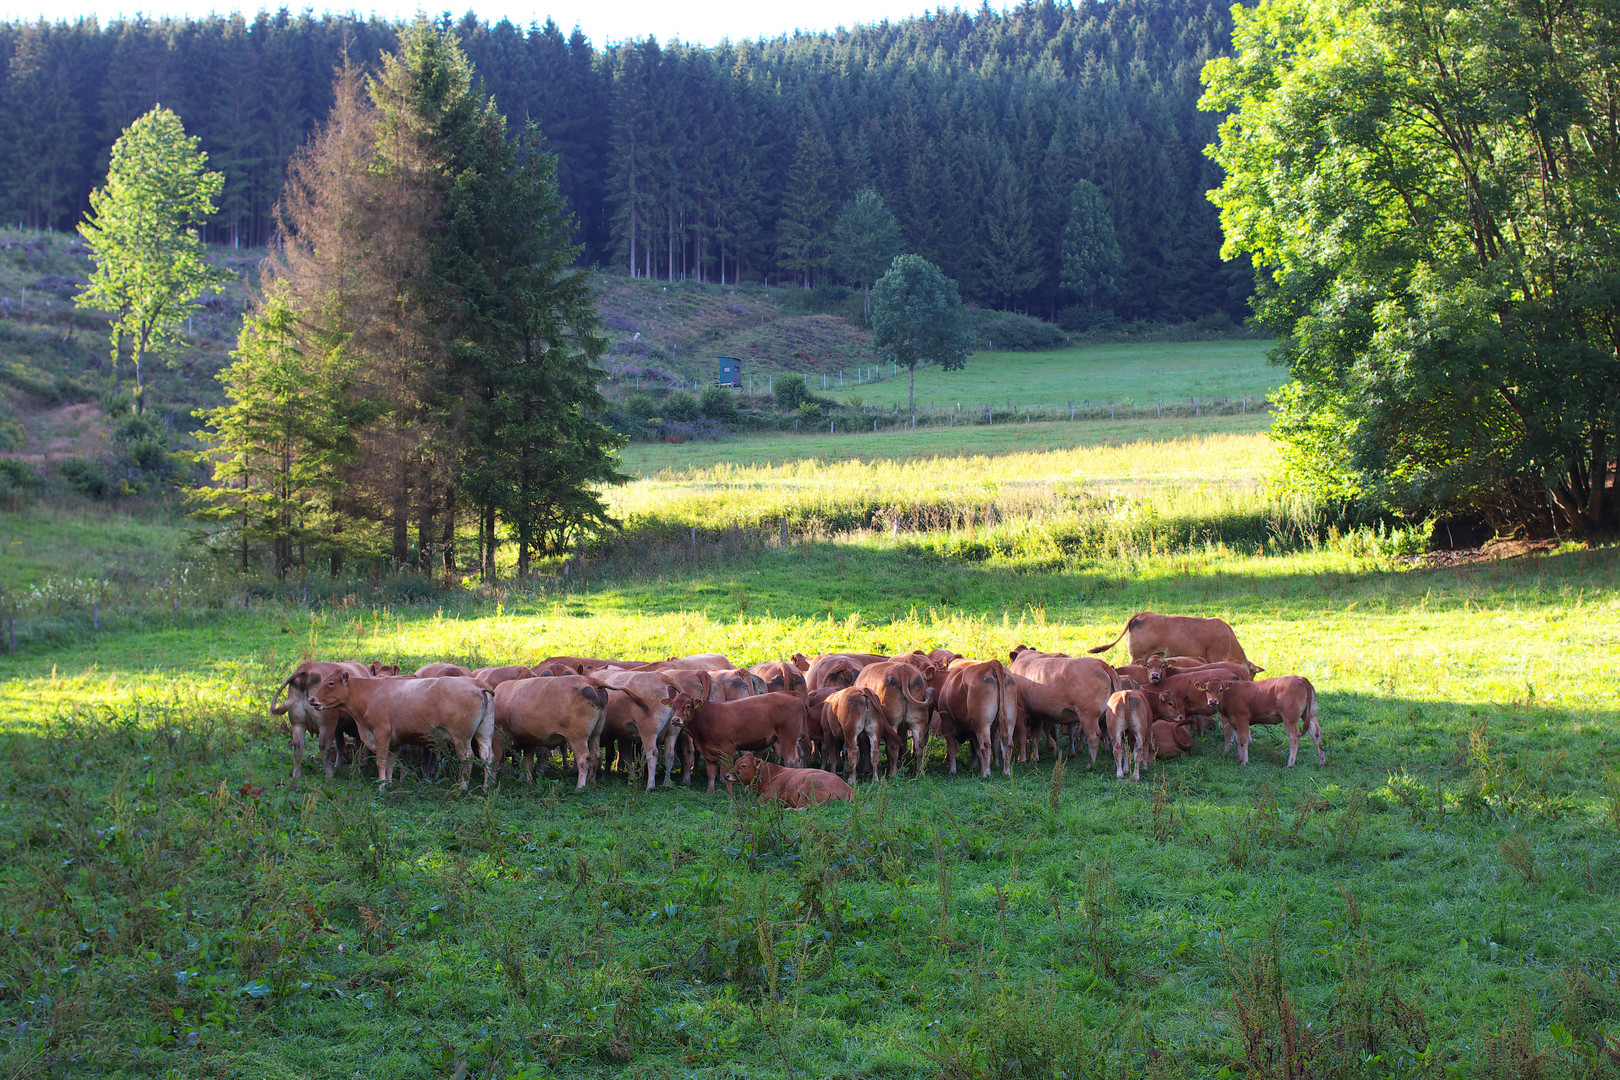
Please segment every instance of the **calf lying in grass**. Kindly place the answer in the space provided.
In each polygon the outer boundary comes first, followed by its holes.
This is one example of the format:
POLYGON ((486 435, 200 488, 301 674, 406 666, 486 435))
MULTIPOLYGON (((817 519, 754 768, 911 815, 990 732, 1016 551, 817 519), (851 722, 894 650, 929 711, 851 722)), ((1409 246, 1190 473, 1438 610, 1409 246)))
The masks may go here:
POLYGON ((849 784, 835 774, 812 768, 790 768, 769 763, 746 751, 739 754, 725 774, 726 784, 741 782, 755 790, 764 799, 778 801, 792 808, 803 808, 811 804, 837 800, 853 802, 853 792, 849 784))

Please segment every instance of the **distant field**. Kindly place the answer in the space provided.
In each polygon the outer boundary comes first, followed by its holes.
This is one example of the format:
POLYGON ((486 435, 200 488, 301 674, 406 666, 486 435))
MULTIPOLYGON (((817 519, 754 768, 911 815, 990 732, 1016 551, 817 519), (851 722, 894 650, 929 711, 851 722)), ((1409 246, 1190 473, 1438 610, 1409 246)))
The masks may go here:
MULTIPOLYGON (((973 354, 962 371, 945 371, 930 366, 917 371, 916 394, 919 409, 947 407, 1012 409, 1085 402, 1130 401, 1139 405, 1189 399, 1263 397, 1287 381, 1287 373, 1265 361, 1270 342, 1249 340, 1172 343, 1110 344, 1038 353, 982 352, 973 354)), ((854 386, 855 369, 845 371, 843 390, 838 389, 836 372, 824 394, 843 403, 859 400, 868 405, 905 404, 908 394, 907 372, 884 367, 880 381, 854 386)))
POLYGON ((1239 435, 1266 430, 1272 417, 1264 412, 1247 415, 1188 417, 1151 421, 1008 422, 1004 424, 849 434, 770 434, 723 441, 674 444, 635 443, 621 450, 621 466, 633 476, 648 477, 669 469, 676 472, 722 465, 755 466, 810 459, 826 462, 885 459, 901 461, 920 458, 1033 453, 1089 446, 1115 445, 1140 440, 1164 441, 1204 435, 1239 435))

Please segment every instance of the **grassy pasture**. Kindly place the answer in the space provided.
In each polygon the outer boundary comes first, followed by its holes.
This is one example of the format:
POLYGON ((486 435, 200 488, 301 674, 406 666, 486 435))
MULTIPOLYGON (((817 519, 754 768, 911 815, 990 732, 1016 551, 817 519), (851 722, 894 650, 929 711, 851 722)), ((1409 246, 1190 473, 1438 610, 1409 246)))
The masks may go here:
POLYGON ((1218 523, 1277 515, 1259 483, 1270 460, 1263 436, 1210 425, 1171 445, 1037 444, 992 458, 971 444, 943 471, 924 447, 900 460, 804 460, 800 440, 757 449, 772 465, 653 458, 619 499, 645 551, 587 558, 582 579, 408 606, 255 604, 248 610, 156 609, 117 630, 0 660, 0 1041, 8 1076, 838 1076, 843 1077, 1282 1076, 1285 1030, 1309 1056, 1294 1076, 1613 1076, 1607 1040, 1620 1034, 1620 777, 1620 560, 1612 547, 1431 570, 1407 568, 1380 537, 1352 533, 1249 545, 1173 532, 1179 514, 1218 523), (335 655, 490 663, 565 651, 643 656, 716 648, 744 663, 825 649, 943 646, 994 656, 1020 641, 1070 651, 1109 640, 1142 608, 1224 616, 1269 672, 1307 674, 1320 691, 1330 762, 1284 769, 1281 731, 1260 729, 1246 770, 1205 739, 1191 759, 1157 763, 1134 785, 1082 760, 1016 766, 1012 780, 946 775, 936 739, 927 777, 860 787, 857 804, 798 815, 681 787, 643 795, 614 773, 592 791, 503 779, 488 798, 415 776, 383 795, 353 771, 290 788, 285 737, 265 714, 271 689, 299 658, 335 655), (833 528, 858 510, 925 505, 951 510, 928 526, 833 528), (1113 524, 1100 545, 1048 545, 1104 520, 1113 524), (771 536, 776 516, 794 521, 788 547, 771 536))
MULTIPOLYGON (((1287 381, 1286 372, 1266 363, 1267 340, 1090 345, 1049 352, 974 352, 964 370, 946 371, 931 366, 917 370, 916 397, 919 409, 949 409, 960 403, 963 411, 1010 410, 1091 401, 1094 406, 1110 401, 1150 406, 1156 401, 1262 398, 1287 381)), ((835 373, 827 390, 815 385, 812 390, 838 401, 903 407, 908 399, 908 372, 883 369, 878 381, 852 386, 853 370, 847 372, 841 390, 835 373)))

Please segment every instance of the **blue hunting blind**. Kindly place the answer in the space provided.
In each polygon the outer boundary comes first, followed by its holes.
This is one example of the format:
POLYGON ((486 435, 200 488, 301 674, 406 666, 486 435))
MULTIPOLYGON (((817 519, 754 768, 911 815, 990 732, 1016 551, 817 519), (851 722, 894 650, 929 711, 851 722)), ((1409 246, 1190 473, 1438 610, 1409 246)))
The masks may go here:
POLYGON ((723 387, 742 387, 741 359, 727 356, 717 356, 718 368, 716 385, 723 387))

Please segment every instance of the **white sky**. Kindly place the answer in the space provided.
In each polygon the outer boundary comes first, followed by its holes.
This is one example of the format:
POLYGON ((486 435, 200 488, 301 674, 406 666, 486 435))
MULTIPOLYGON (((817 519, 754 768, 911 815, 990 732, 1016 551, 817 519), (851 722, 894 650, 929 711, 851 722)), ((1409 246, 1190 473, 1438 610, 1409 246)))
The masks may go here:
MULTIPOLYGON (((458 17, 470 8, 483 21, 496 22, 503 17, 522 27, 551 18, 568 34, 577 23, 595 46, 653 34, 662 42, 675 38, 711 46, 728 36, 734 40, 771 37, 798 29, 817 31, 897 20, 938 7, 958 6, 926 0, 819 0, 811 6, 755 0, 702 0, 684 3, 667 0, 483 0, 430 4, 414 0, 362 0, 358 2, 309 5, 316 14, 351 11, 391 19, 410 19, 421 9, 436 17, 446 9, 458 17)), ((152 17, 221 14, 242 10, 250 16, 262 7, 276 10, 281 4, 219 2, 215 0, 0 0, 0 20, 34 20, 42 17, 50 21, 95 16, 103 22, 140 13, 152 17)), ((296 1, 285 5, 295 12, 303 9, 296 1)), ((957 1, 960 6, 976 9, 977 3, 957 1)))

